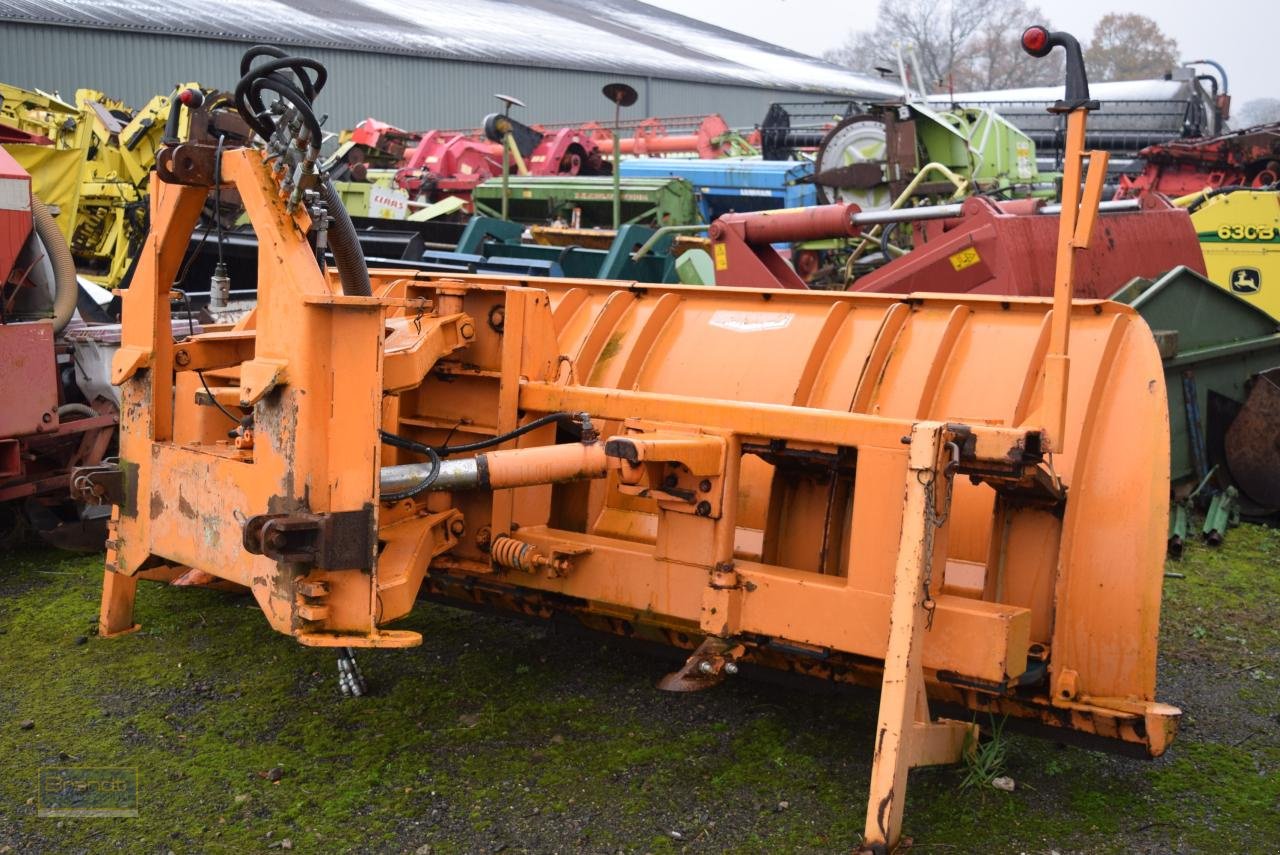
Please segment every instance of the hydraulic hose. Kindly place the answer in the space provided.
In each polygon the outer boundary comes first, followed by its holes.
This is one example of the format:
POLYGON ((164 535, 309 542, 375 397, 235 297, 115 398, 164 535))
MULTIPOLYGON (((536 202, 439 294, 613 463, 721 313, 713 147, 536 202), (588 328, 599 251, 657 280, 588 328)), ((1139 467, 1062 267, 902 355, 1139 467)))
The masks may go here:
MULTIPOLYGON (((573 414, 562 411, 545 415, 509 432, 480 441, 457 445, 429 446, 387 431, 379 431, 383 443, 429 457, 430 465, 425 475, 419 465, 394 466, 383 469, 382 488, 388 491, 381 494, 381 501, 392 502, 413 497, 429 489, 454 489, 462 485, 468 488, 475 486, 474 480, 479 477, 476 458, 446 461, 442 459, 452 454, 483 450, 506 442, 549 424, 574 422, 573 414)), ((589 425, 589 418, 583 413, 584 423, 589 425)))
POLYGON ((381 493, 380 500, 384 502, 395 502, 414 497, 427 490, 434 485, 441 473, 443 464, 441 458, 430 448, 426 446, 426 453, 430 462, 429 469, 425 476, 415 481, 405 488, 397 491, 386 491, 381 493))
POLYGON ((74 263, 66 240, 58 228, 51 213, 42 201, 33 196, 31 200, 34 230, 43 245, 54 271, 55 289, 53 312, 53 329, 55 336, 66 327, 75 311, 78 301, 79 287, 74 263))
POLYGON ((274 133, 276 126, 261 98, 261 89, 266 88, 285 95, 294 94, 289 100, 302 113, 310 113, 310 105, 327 80, 327 71, 319 61, 302 57, 292 57, 274 46, 258 45, 248 49, 242 57, 240 69, 242 77, 235 88, 234 99, 237 108, 247 123, 265 140, 274 133), (270 80, 289 88, 291 93, 282 92, 274 86, 261 85, 255 88, 254 83, 270 80), (254 66, 253 60, 262 56, 274 58, 254 66), (284 75, 282 71, 292 72, 293 81, 284 75), (311 78, 307 71, 315 72, 315 79, 311 78))
POLYGON ((314 100, 328 76, 324 66, 314 59, 290 56, 273 46, 260 45, 249 49, 242 58, 241 65, 242 76, 234 91, 234 103, 245 120, 263 140, 269 140, 277 131, 277 123, 262 99, 263 90, 275 92, 283 101, 291 106, 311 134, 311 145, 319 146, 321 139, 320 123, 312 108, 314 100), (260 56, 276 57, 254 67, 253 60, 260 56))
POLYGON ((428 446, 387 431, 380 431, 380 436, 383 442, 396 447, 423 454, 435 453, 444 458, 454 454, 484 450, 517 438, 542 427, 554 423, 571 424, 575 422, 575 414, 565 411, 548 414, 533 420, 507 433, 474 442, 456 445, 428 446))
POLYGON ((58 407, 57 413, 60 420, 65 420, 69 417, 73 416, 77 416, 81 418, 95 418, 100 414, 87 405, 78 403, 67 403, 58 407))
MULTIPOLYGON (((299 116, 309 132, 311 144, 318 147, 323 136, 319 120, 312 109, 310 100, 294 85, 277 74, 258 77, 248 77, 243 80, 249 80, 248 103, 252 105, 261 103, 261 94, 263 90, 275 92, 297 108, 299 116)), ((275 125, 271 125, 274 131, 275 125)))
POLYGON ((338 271, 343 293, 350 296, 372 296, 371 284, 367 264, 360 246, 357 232, 350 216, 327 175, 322 178, 319 187, 320 196, 332 221, 329 227, 328 237, 338 271))
MULTIPOLYGON (((235 103, 242 116, 258 135, 270 142, 280 128, 261 98, 264 91, 272 91, 294 111, 307 133, 290 143, 301 145, 304 137, 309 148, 308 159, 316 157, 322 139, 321 124, 313 108, 313 101, 325 84, 328 75, 325 67, 314 59, 290 56, 275 46, 259 45, 248 49, 242 57, 240 68, 242 76, 235 89, 235 103), (263 57, 268 59, 255 65, 255 60, 263 57)), ((355 227, 329 177, 321 171, 318 176, 318 192, 329 216, 328 241, 334 256, 343 293, 349 296, 372 296, 370 277, 355 227)))

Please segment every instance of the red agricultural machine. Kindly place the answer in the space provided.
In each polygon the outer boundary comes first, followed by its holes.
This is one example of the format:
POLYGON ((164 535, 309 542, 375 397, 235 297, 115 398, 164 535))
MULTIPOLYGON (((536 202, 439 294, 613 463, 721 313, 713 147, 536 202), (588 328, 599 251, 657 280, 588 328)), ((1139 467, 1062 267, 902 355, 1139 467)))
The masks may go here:
MULTIPOLYGON (((612 164, 605 160, 590 130, 566 127, 548 131, 526 125, 505 114, 489 114, 480 131, 433 130, 420 133, 407 132, 371 118, 359 123, 328 168, 334 180, 365 180, 369 168, 396 169, 395 183, 417 201, 432 201, 449 195, 469 199, 473 189, 483 181, 509 173, 523 175, 610 175, 612 164)), ((521 104, 517 99, 500 96, 507 104, 521 104)))
MULTIPOLYGON (((194 130, 236 145, 245 137, 244 123, 230 110, 225 94, 187 84, 170 96, 156 96, 142 112, 108 109, 99 92, 80 91, 81 109, 50 110, 49 99, 9 87, 0 137, 9 148, 0 150, 0 541, 15 541, 29 529, 57 547, 99 551, 106 537, 106 513, 70 499, 71 469, 101 462, 115 443, 120 397, 110 382, 110 360, 121 344, 121 329, 107 309, 113 296, 98 283, 128 283, 147 233, 146 194, 156 157, 167 142, 194 130), (75 136, 75 145, 65 145, 59 135, 75 136)), ((180 293, 187 309, 215 303, 218 295, 211 291, 180 293)), ((183 336, 201 329, 194 319, 174 322, 183 336)))
POLYGON ((0 544, 14 541, 29 523, 58 545, 100 549, 107 520, 99 509, 90 509, 86 518, 68 507, 71 468, 100 463, 114 437, 117 419, 114 403, 104 399, 85 401, 77 390, 71 348, 63 336, 74 316, 80 291, 71 252, 49 209, 31 191, 31 176, 0 147, 0 415, 0 544))
MULTIPOLYGON (((961 203, 862 213, 856 205, 828 205, 802 209, 723 215, 709 229, 719 280, 758 287, 810 288, 809 284, 775 245, 839 238, 849 238, 857 254, 860 241, 887 261, 871 272, 836 286, 842 290, 888 293, 934 292, 1045 296, 1053 292, 1054 259, 1041 248, 1054 244, 1062 206, 1037 199, 996 202, 983 197, 973 197, 961 203), (903 225, 914 229, 909 253, 883 239, 903 225)), ((1205 268, 1194 228, 1185 211, 1158 197, 1101 204, 1097 238, 1077 253, 1076 297, 1104 299, 1135 276, 1154 277, 1179 264, 1204 274, 1205 268)))
MULTIPOLYGON (((704 116, 652 117, 620 121, 618 127, 620 134, 619 149, 622 155, 642 157, 660 157, 670 155, 691 156, 708 160, 724 157, 740 157, 760 155, 758 131, 744 135, 729 127, 723 117, 717 113, 704 116)), ((573 125, 547 125, 546 128, 577 127, 589 132, 603 154, 611 154, 613 147, 610 129, 596 122, 586 122, 573 125)))
POLYGON ((1116 199, 1132 198, 1151 192, 1180 196, 1225 187, 1266 188, 1280 182, 1280 123, 1271 123, 1216 136, 1191 139, 1177 139, 1147 147, 1139 153, 1145 162, 1144 170, 1135 177, 1122 176, 1116 199))
MULTIPOLYGON (((396 169, 395 183, 417 201, 433 201, 449 195, 468 199, 476 186, 503 173, 538 176, 612 175, 612 128, 596 122, 525 125, 505 113, 488 115, 481 128, 408 132, 371 118, 357 124, 330 165, 332 179, 366 181, 369 169, 396 169)), ((704 159, 759 154, 755 142, 731 129, 720 115, 652 117, 617 122, 622 156, 686 155, 704 159)), ((514 98, 499 96, 504 103, 524 106, 514 98)))

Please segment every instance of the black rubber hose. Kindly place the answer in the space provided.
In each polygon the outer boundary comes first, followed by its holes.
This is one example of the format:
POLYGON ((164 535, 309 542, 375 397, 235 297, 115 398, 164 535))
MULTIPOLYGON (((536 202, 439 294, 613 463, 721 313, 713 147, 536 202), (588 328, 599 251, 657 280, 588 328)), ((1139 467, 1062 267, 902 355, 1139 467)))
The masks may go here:
MULTIPOLYGON (((310 133, 310 145, 317 150, 322 140, 321 126, 312 108, 312 100, 327 81, 327 72, 323 65, 312 59, 290 56, 275 46, 259 45, 246 50, 241 60, 241 78, 235 89, 235 104, 243 117, 263 139, 270 139, 277 129, 275 123, 267 117, 267 110, 261 99, 263 90, 275 92, 295 109, 310 133), (271 56, 271 60, 255 66, 252 61, 260 56, 271 56), (287 70, 295 76, 297 84, 280 72, 287 70), (313 81, 308 70, 316 72, 313 81)), ((355 226, 328 176, 323 176, 319 184, 319 195, 331 219, 328 236, 344 294, 350 296, 372 296, 371 280, 355 226)))
POLYGON ((280 58, 254 66, 246 74, 251 74, 256 77, 261 76, 274 76, 283 71, 291 71, 296 77, 301 89, 312 101, 322 89, 327 78, 327 71, 323 65, 316 60, 304 57, 295 57, 282 54, 280 58), (304 72, 308 69, 315 72, 314 78, 304 72))
POLYGON ((248 89, 248 103, 251 108, 261 104, 260 94, 264 89, 277 92, 293 105, 311 133, 311 145, 318 148, 322 139, 322 133, 319 121, 311 107, 308 99, 291 83, 281 77, 273 75, 252 79, 248 89))
POLYGON ((344 295, 352 296, 372 296, 371 284, 367 265, 359 241, 358 233, 348 213, 330 179, 326 175, 319 184, 320 197, 332 219, 328 232, 328 238, 338 271, 344 295))
POLYGON ((79 289, 74 262, 67 242, 46 206, 37 198, 32 196, 31 203, 34 231, 42 244, 54 270, 55 288, 53 311, 53 331, 56 336, 66 327, 74 313, 78 302, 79 289))
POLYGON ((442 456, 481 450, 495 446, 516 438, 546 425, 557 422, 574 422, 574 414, 562 411, 543 416, 504 434, 487 439, 465 444, 441 447, 436 449, 442 456))
POLYGON ((484 450, 519 437, 534 430, 556 422, 571 423, 576 420, 573 413, 562 411, 543 416, 504 434, 470 443, 455 445, 447 445, 435 447, 426 445, 386 431, 380 431, 380 437, 384 443, 421 454, 434 453, 442 457, 447 457, 453 454, 484 450))
POLYGON ((879 240, 879 244, 881 251, 884 256, 886 261, 891 260, 889 245, 900 224, 899 222, 892 222, 885 226, 882 230, 879 240))
POLYGON ((241 76, 247 75, 251 68, 253 60, 260 56, 269 56, 275 58, 282 58, 287 56, 286 52, 279 48, 272 45, 264 44, 258 44, 247 49, 242 55, 240 63, 240 72, 241 76))
POLYGON ((402 491, 394 493, 385 493, 380 496, 381 501, 392 502, 414 497, 424 491, 434 483, 439 476, 441 468, 441 458, 434 448, 386 431, 379 431, 380 437, 384 443, 428 457, 431 463, 431 470, 421 481, 402 491))
POLYGON ((257 45, 248 49, 242 56, 240 70, 242 77, 247 75, 252 71, 256 73, 268 73, 285 69, 293 70, 301 77, 305 77, 296 69, 309 68, 317 73, 314 81, 306 80, 303 84, 303 88, 312 99, 323 87, 327 79, 327 69, 315 59, 291 56, 281 49, 271 45, 257 45), (273 60, 253 66, 253 60, 260 56, 271 56, 273 60))
POLYGON ((266 79, 289 88, 289 99, 300 111, 308 110, 310 105, 327 80, 327 71, 322 64, 309 58, 288 56, 284 51, 269 45, 258 45, 246 51, 241 60, 241 77, 235 89, 234 99, 237 109, 256 132, 266 140, 275 132, 275 125, 260 97, 261 88, 254 89, 254 85, 266 79), (270 61, 253 66, 252 60, 263 55, 273 57, 270 61), (285 70, 291 72, 298 84, 280 72, 285 70), (315 80, 308 74, 308 70, 315 71, 315 80))
POLYGON ((245 73, 237 83, 233 95, 233 100, 237 110, 245 121, 255 132, 265 140, 270 138, 275 130, 275 124, 269 117, 266 110, 260 103, 256 112, 249 102, 249 88, 257 77, 253 74, 245 73))
POLYGON ((393 502, 414 497, 429 488, 439 477, 443 458, 455 453, 483 450, 519 437, 526 433, 555 422, 574 422, 573 414, 563 411, 546 415, 504 434, 476 442, 453 446, 432 447, 387 431, 379 431, 380 438, 385 444, 427 456, 431 463, 431 469, 423 480, 400 492, 383 494, 379 498, 384 502, 393 502))
POLYGON ((311 108, 311 100, 288 79, 279 74, 259 75, 254 71, 237 82, 235 93, 236 106, 246 120, 260 136, 267 140, 274 134, 278 126, 260 97, 263 89, 277 92, 303 116, 313 134, 319 134, 319 123, 311 108))

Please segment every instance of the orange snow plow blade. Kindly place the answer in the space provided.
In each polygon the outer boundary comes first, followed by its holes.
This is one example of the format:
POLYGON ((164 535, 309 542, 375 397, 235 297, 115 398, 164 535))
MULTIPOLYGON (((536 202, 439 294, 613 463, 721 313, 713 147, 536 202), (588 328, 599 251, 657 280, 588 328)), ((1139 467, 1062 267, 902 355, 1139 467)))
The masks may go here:
MULTIPOLYGON (((888 296, 377 272, 368 296, 352 292, 347 269, 323 272, 307 239, 309 213, 289 206, 260 150, 232 147, 220 155, 223 187, 239 192, 260 241, 258 309, 236 325, 172 343, 168 292, 209 187, 199 174, 153 183, 152 232, 125 300, 124 342, 113 368, 123 396, 120 464, 80 472, 80 488, 116 505, 103 597, 102 634, 129 631, 137 576, 160 567, 190 568, 250 588, 272 627, 316 647, 409 647, 423 642, 417 633, 387 628, 425 594, 541 617, 566 610, 591 627, 693 649, 687 665, 664 682, 671 689, 705 688, 749 663, 881 687, 865 845, 874 850, 897 845, 909 767, 957 761, 975 725, 930 715, 929 702, 1018 717, 1158 756, 1170 744, 1180 711, 1155 700, 1156 660, 1167 512, 1169 437, 1162 365, 1150 331, 1130 307, 1098 301, 888 296), (213 403, 246 420, 227 438, 231 422, 213 403)), ((211 145, 192 141, 178 153, 197 163, 211 145)))

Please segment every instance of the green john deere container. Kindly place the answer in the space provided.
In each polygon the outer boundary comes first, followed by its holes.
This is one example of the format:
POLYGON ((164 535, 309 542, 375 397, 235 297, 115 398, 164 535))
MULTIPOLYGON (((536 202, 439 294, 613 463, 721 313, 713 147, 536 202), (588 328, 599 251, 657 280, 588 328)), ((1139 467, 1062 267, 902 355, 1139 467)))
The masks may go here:
POLYGON ((1170 412, 1171 442, 1171 480, 1176 486, 1197 483, 1215 466, 1225 471, 1227 429, 1247 399, 1250 380, 1261 372, 1280 365, 1280 325, 1265 312, 1182 265, 1154 281, 1136 278, 1110 298, 1133 306, 1153 330, 1163 359, 1170 412))

